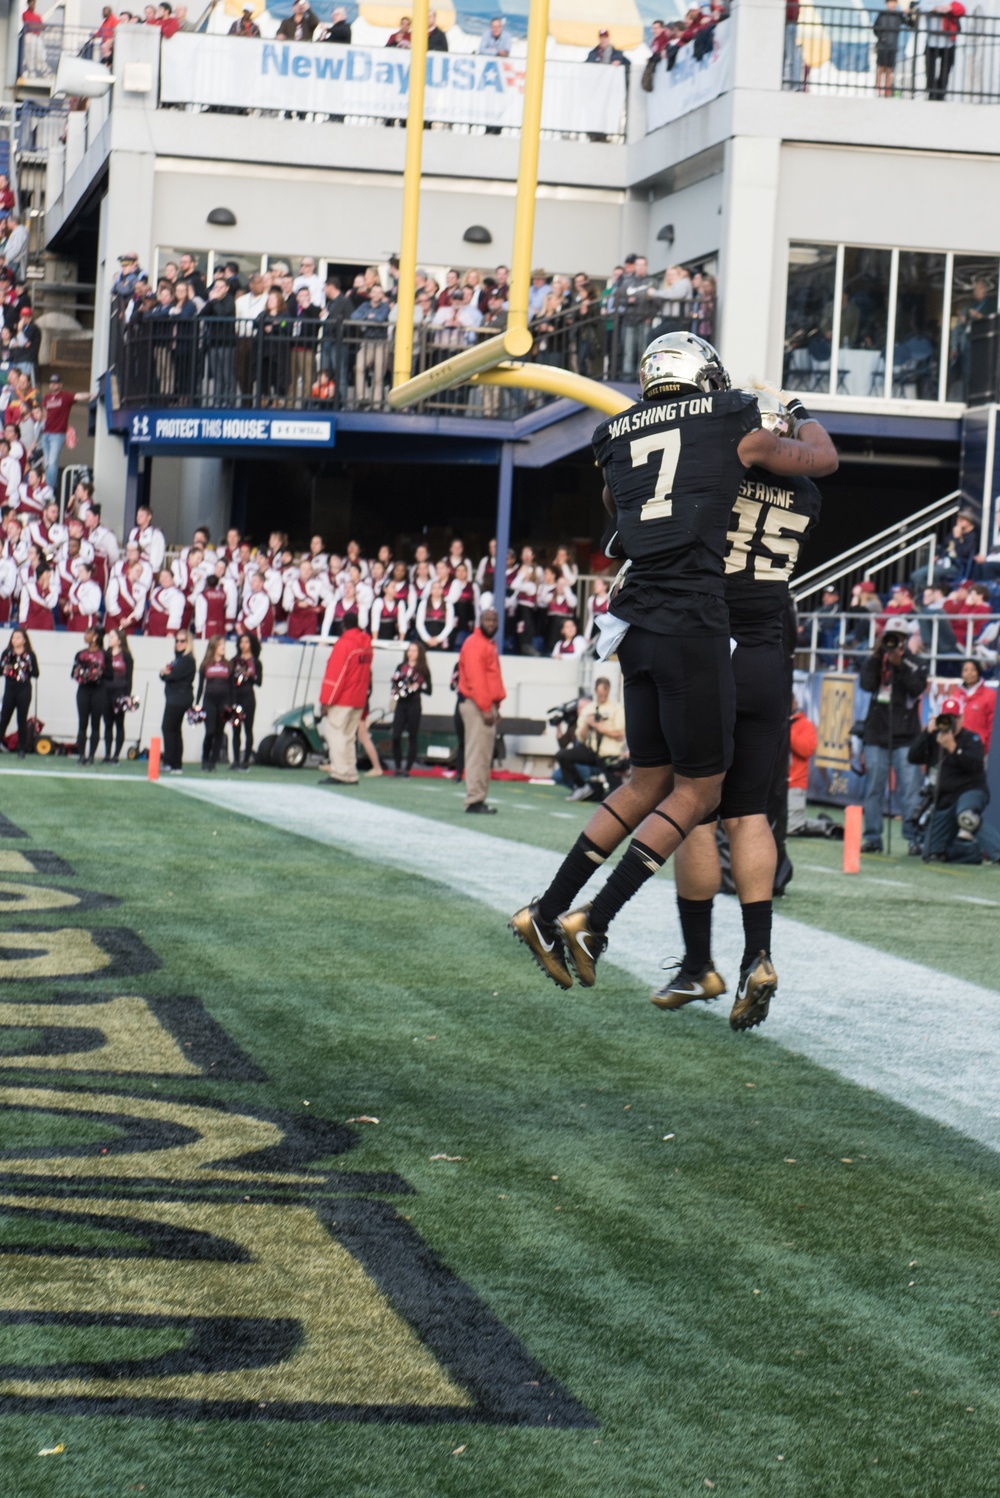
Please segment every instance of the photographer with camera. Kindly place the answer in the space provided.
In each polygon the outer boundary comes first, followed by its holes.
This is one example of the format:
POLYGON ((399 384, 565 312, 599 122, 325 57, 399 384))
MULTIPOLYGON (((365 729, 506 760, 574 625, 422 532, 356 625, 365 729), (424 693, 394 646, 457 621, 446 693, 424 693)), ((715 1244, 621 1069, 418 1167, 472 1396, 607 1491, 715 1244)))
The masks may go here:
POLYGON ((594 701, 581 712, 577 720, 575 739, 559 749, 556 758, 565 784, 571 788, 570 801, 581 801, 595 798, 594 790, 580 773, 579 766, 602 769, 620 759, 625 751, 625 719, 622 705, 610 701, 611 683, 606 677, 600 677, 594 683, 594 701))
POLYGON ((874 651, 861 666, 860 686, 871 695, 863 736, 865 773, 862 853, 882 853, 883 799, 891 764, 902 803, 903 833, 912 854, 923 852, 916 823, 920 798, 920 778, 917 764, 908 758, 908 751, 921 733, 919 703, 927 684, 928 668, 908 652, 904 634, 891 628, 884 631, 874 651))
POLYGON ((992 861, 1000 861, 1000 843, 982 822, 982 813, 989 800, 984 764, 984 748, 978 736, 962 726, 962 703, 958 697, 950 696, 942 701, 941 710, 914 742, 908 752, 910 763, 927 767, 926 797, 930 791, 928 820, 923 854, 925 861, 980 863, 984 855, 992 861))

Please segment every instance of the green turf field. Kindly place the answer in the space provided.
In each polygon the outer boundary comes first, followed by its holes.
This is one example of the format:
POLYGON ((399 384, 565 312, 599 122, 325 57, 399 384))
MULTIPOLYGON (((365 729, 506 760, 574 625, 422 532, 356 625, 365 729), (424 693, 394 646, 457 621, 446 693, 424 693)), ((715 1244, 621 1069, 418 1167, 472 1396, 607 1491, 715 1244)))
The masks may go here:
MULTIPOLYGON (((5 1498, 83 1498, 137 1492, 172 1498, 324 1498, 328 1495, 773 1495, 982 1498, 998 1490, 998 1154, 875 1090, 857 1086, 761 1033, 736 1037, 712 1014, 658 1015, 626 969, 602 964, 599 989, 562 995, 542 980, 492 908, 449 885, 388 866, 366 832, 366 806, 418 814, 437 848, 474 822, 483 863, 509 858, 509 842, 564 849, 587 817, 554 787, 498 786, 496 819, 465 819, 453 783, 372 781, 333 796, 357 801, 355 849, 325 845, 193 797, 194 783, 148 787, 137 772, 17 774, 3 768, 0 833, 0 1107, 0 1467, 5 1498)), ((781 913, 822 932, 924 965, 926 981, 913 1003, 936 1005, 947 1028, 949 979, 1000 988, 1000 874, 873 857, 853 882, 838 874, 839 845, 808 841, 793 848, 798 871, 781 913)), ((315 782, 274 771, 243 778, 262 800, 315 782)), ((992 1073, 999 1059, 973 1028, 967 1046, 992 1073)), ((513 905, 533 892, 505 865, 513 905)), ((851 972, 829 971, 821 981, 849 986, 851 972)))

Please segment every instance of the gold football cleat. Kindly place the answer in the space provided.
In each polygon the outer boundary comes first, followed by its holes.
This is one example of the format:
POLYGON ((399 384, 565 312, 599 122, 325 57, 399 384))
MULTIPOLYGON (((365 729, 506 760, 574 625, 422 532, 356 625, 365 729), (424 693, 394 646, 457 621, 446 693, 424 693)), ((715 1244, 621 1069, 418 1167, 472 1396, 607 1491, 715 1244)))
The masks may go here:
POLYGON ((573 979, 566 965, 562 937, 555 923, 547 922, 540 917, 537 900, 513 914, 508 926, 517 939, 527 946, 539 967, 562 989, 567 990, 573 986, 573 979))
POLYGON ((587 923, 591 908, 589 904, 578 910, 566 913, 558 917, 555 924, 562 936, 568 962, 575 972, 581 986, 592 987, 596 981, 596 967, 598 959, 607 947, 607 934, 592 932, 587 923))
POLYGON ((754 961, 741 974, 736 996, 730 1016, 730 1026, 735 1030, 746 1030, 761 1024, 767 1017, 771 999, 776 992, 778 984, 777 975, 766 952, 761 950, 754 961))
POLYGON ((693 1001, 700 1000, 709 1001, 719 997, 726 991, 725 981, 716 970, 713 963, 709 962, 701 972, 695 976, 685 975, 681 967, 676 968, 668 982, 650 996, 650 1002, 662 1010, 676 1010, 693 1001))

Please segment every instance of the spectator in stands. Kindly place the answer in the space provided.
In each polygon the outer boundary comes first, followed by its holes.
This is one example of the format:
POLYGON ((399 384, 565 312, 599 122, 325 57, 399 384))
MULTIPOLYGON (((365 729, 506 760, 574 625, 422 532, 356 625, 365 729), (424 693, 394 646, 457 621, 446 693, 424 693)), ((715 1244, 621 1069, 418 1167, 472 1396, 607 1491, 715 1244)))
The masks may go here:
POLYGON ((46 58, 43 37, 45 29, 45 19, 37 12, 37 0, 26 0, 26 7, 22 17, 23 56, 24 72, 28 77, 41 77, 52 76, 46 58))
POLYGON ((907 651, 905 636, 896 630, 885 630, 875 650, 865 661, 860 671, 860 687, 871 694, 863 735, 865 765, 863 853, 882 852, 883 798, 891 764, 902 804, 903 835, 911 851, 921 851, 916 823, 920 790, 919 774, 907 754, 920 732, 919 703, 927 683, 928 669, 907 651))
POLYGON ((61 375, 54 370, 50 375, 47 391, 43 399, 44 423, 41 438, 41 443, 46 473, 52 483, 58 480, 59 461, 66 439, 70 415, 74 404, 89 402, 89 393, 81 392, 74 395, 64 389, 61 375))
POLYGON ((355 394, 357 407, 368 405, 378 408, 382 403, 384 382, 388 367, 388 322, 390 309, 381 284, 376 280, 372 284, 367 297, 351 315, 350 322, 364 325, 360 330, 360 342, 357 349, 355 373, 355 394), (371 395, 369 400, 368 387, 369 372, 371 376, 371 395))
POLYGON ((351 27, 348 21, 346 8, 338 6, 332 10, 331 22, 323 39, 327 42, 347 45, 351 44, 352 34, 351 27))
POLYGON ((11 186, 9 177, 5 174, 0 173, 0 217, 8 217, 12 211, 16 209, 16 198, 11 186))
POLYGON ((17 731, 17 753, 19 759, 25 759, 28 743, 28 718, 33 688, 32 683, 39 678, 39 666, 25 628, 15 628, 12 632, 9 644, 0 656, 0 670, 4 683, 3 701, 0 710, 0 744, 5 739, 12 716, 16 713, 17 731))
POLYGON ((603 28, 599 30, 597 45, 587 54, 586 62, 606 65, 621 66, 627 63, 624 54, 618 49, 613 47, 608 30, 603 28))
POLYGON ((162 0, 156 9, 154 24, 158 26, 164 38, 167 39, 175 35, 180 28, 180 21, 174 16, 172 7, 166 0, 162 0))
POLYGON ((140 505, 136 511, 136 523, 129 532, 128 541, 136 543, 147 558, 154 576, 163 567, 166 549, 166 542, 163 532, 155 525, 153 511, 148 505, 140 505))
POLYGON ((245 4, 239 19, 233 22, 229 30, 229 35, 247 38, 260 38, 261 34, 260 29, 253 20, 253 7, 245 4))
MULTIPOLYGON (((840 640, 840 621, 841 607, 838 587, 832 584, 823 588, 820 606, 815 611, 814 617, 818 620, 816 635, 817 663, 822 670, 837 664, 837 651, 840 640)), ((800 649, 810 649, 812 645, 812 630, 808 621, 803 621, 799 628, 798 644, 800 649)))
POLYGON ((997 690, 984 685, 981 665, 975 660, 970 659, 963 662, 961 670, 961 687, 954 695, 961 704, 961 714, 964 728, 978 736, 983 745, 984 755, 989 755, 997 698, 997 690))
POLYGON ((277 29, 277 37, 287 41, 308 42, 312 41, 314 32, 320 23, 319 18, 313 13, 306 0, 295 0, 291 15, 282 20, 277 29))
POLYGON ((263 667, 260 657, 260 645, 256 636, 244 631, 239 636, 236 655, 230 663, 232 688, 231 697, 231 725, 233 748, 232 768, 248 772, 253 748, 256 701, 256 692, 263 682, 263 667))
POLYGON ((421 697, 432 692, 432 678, 423 644, 409 643, 402 662, 393 675, 391 685, 391 700, 394 704, 392 735, 394 774, 409 777, 416 759, 421 718, 421 697), (404 763, 402 749, 403 733, 407 733, 407 755, 404 763))
POLYGON ((659 305, 659 314, 655 326, 655 336, 676 331, 688 331, 691 319, 688 304, 693 300, 693 286, 687 271, 683 266, 675 265, 667 268, 662 289, 651 288, 653 298, 659 305))
POLYGON ((428 13, 428 31, 427 48, 429 52, 449 52, 449 47, 446 33, 437 25, 437 12, 431 9, 428 13))
POLYGON ((990 798, 985 775, 983 746, 978 736, 962 725, 962 700, 949 696, 942 702, 940 711, 913 743, 908 755, 912 765, 925 765, 934 782, 932 810, 922 851, 927 861, 980 863, 984 856, 995 862, 1000 861, 1000 841, 982 821, 982 814, 990 798))
POLYGON ((325 783, 346 785, 358 783, 357 758, 358 727, 370 692, 373 655, 371 637, 360 628, 357 614, 348 614, 344 620, 344 629, 330 654, 320 692, 321 733, 327 745, 329 761, 326 767, 329 772, 325 783))
POLYGON ((417 607, 415 619, 415 630, 427 649, 442 650, 453 648, 453 639, 456 623, 454 608, 446 596, 444 584, 436 577, 431 583, 426 596, 421 599, 417 607))
POLYGON ((925 58, 928 100, 945 101, 949 78, 955 57, 957 38, 961 28, 961 19, 965 14, 965 7, 960 0, 947 0, 935 6, 926 14, 924 23, 927 37, 925 58))
POLYGON ((218 401, 220 397, 234 398, 236 390, 236 363, 237 341, 235 315, 235 301, 227 279, 221 278, 214 281, 199 315, 203 322, 202 335, 206 389, 218 401))
POLYGON ((104 718, 105 763, 119 764, 125 740, 125 714, 132 696, 134 665, 126 633, 111 629, 105 639, 103 680, 105 689, 104 718))
POLYGON ((625 723, 623 706, 611 700, 611 683, 607 677, 599 677, 594 684, 594 699, 578 718, 574 740, 558 751, 556 758, 565 783, 571 790, 570 801, 598 799, 589 783, 590 777, 580 774, 580 766, 590 770, 599 770, 622 757, 625 749, 625 723))
POLYGON ((41 333, 33 319, 33 310, 30 305, 22 308, 20 312, 18 329, 11 341, 11 354, 15 367, 28 376, 32 387, 35 386, 41 339, 41 333))
POLYGON ((487 800, 500 706, 506 695, 503 683, 498 655, 494 641, 499 621, 495 609, 485 609, 476 630, 463 645, 458 662, 458 703, 463 727, 466 792, 465 812, 476 814, 495 814, 496 809, 488 804, 487 800))
MULTIPOLYGON (((952 585, 969 576, 974 565, 978 539, 978 521, 970 510, 962 510, 957 517, 947 541, 935 559, 933 582, 952 585)), ((922 585, 921 572, 913 579, 918 587, 922 585)))
POLYGON ((386 43, 386 47, 407 50, 411 48, 411 21, 409 16, 403 16, 400 20, 397 30, 391 33, 386 43))
POLYGON ((190 252, 185 252, 180 255, 177 282, 178 287, 183 281, 189 285, 191 296, 203 302, 207 296, 207 285, 195 258, 190 252))
POLYGON ((267 292, 264 311, 256 318, 257 335, 259 339, 259 391, 264 405, 282 405, 288 392, 291 351, 289 338, 290 320, 284 297, 279 289, 273 287, 267 292))
POLYGON ((899 0, 885 0, 885 9, 878 14, 872 28, 876 38, 876 93, 885 98, 892 97, 894 76, 901 33, 904 27, 912 27, 914 19, 910 11, 900 9, 899 0))
POLYGON ((587 642, 580 634, 575 619, 567 617, 563 622, 559 637, 550 653, 553 659, 562 659, 571 660, 576 659, 586 651, 587 642))
POLYGON ((637 255, 631 272, 626 274, 620 294, 623 301, 622 330, 622 377, 628 379, 636 377, 640 357, 649 341, 652 314, 655 306, 655 288, 647 270, 646 257, 637 255))
POLYGON ((299 272, 293 283, 293 291, 297 294, 303 287, 308 290, 311 304, 318 309, 322 309, 326 301, 323 280, 317 273, 315 257, 303 257, 299 266, 299 272))

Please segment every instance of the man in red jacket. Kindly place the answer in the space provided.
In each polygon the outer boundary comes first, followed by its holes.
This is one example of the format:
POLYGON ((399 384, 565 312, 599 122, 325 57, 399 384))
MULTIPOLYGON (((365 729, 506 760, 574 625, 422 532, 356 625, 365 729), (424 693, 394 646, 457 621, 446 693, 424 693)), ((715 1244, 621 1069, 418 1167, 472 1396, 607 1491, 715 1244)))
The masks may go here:
POLYGON ((488 805, 487 799, 500 703, 506 698, 495 641, 499 618, 495 610, 487 609, 482 612, 479 626, 463 643, 458 662, 458 701, 465 732, 465 749, 466 813, 495 814, 496 808, 488 805))
POLYGON ((320 692, 320 703, 323 713, 320 729, 328 748, 330 773, 324 784, 358 784, 356 748, 358 728, 370 689, 373 655, 371 635, 359 628, 357 614, 349 613, 344 616, 342 632, 330 655, 320 692))

